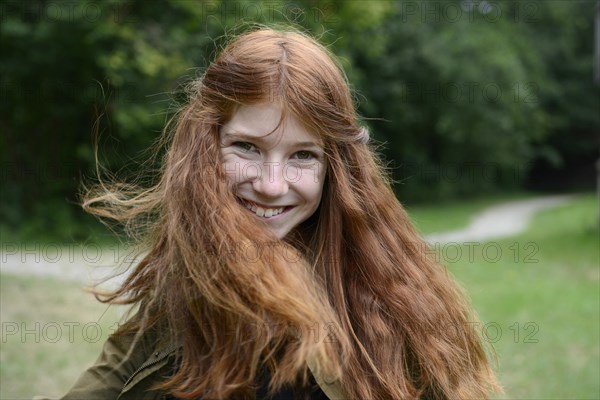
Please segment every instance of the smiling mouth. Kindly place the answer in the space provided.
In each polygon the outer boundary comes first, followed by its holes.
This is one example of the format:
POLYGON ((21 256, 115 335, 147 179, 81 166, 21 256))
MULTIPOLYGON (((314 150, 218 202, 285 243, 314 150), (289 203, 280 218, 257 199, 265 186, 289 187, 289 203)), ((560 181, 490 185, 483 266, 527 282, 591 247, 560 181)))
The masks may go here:
POLYGON ((269 219, 287 212, 292 208, 292 206, 274 207, 268 207, 264 205, 259 205, 253 202, 240 198, 238 198, 242 205, 247 209, 257 216, 262 218, 269 219))

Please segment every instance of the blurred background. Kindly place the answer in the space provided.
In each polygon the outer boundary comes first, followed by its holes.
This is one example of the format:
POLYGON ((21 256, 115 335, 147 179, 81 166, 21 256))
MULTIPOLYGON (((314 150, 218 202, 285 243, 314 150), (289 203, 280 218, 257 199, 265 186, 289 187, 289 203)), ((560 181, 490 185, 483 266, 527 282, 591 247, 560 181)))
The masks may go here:
POLYGON ((132 253, 77 205, 82 183, 92 181, 96 171, 92 139, 99 133, 99 156, 103 167, 119 178, 130 179, 142 165, 153 167, 147 151, 175 111, 185 85, 198 76, 228 39, 255 24, 292 24, 315 36, 338 56, 348 76, 364 123, 369 126, 395 182, 395 191, 424 235, 462 230, 487 209, 499 212, 489 224, 492 236, 465 236, 452 241, 431 240, 441 260, 463 284, 482 320, 481 333, 496 350, 499 374, 507 393, 501 398, 600 398, 600 314, 597 177, 600 137, 600 10, 599 1, 396 1, 276 0, 254 1, 121 1, 2 1, 0 8, 0 175, 0 224, 2 268, 2 336, 0 356, 0 398, 28 398, 36 394, 59 396, 94 358, 122 312, 99 304, 81 289, 101 267, 105 271, 132 253), (493 236, 494 227, 512 216, 528 224, 509 234, 493 236), (556 200, 538 208, 540 198, 556 200), (531 212, 521 213, 523 204, 532 205, 531 212))

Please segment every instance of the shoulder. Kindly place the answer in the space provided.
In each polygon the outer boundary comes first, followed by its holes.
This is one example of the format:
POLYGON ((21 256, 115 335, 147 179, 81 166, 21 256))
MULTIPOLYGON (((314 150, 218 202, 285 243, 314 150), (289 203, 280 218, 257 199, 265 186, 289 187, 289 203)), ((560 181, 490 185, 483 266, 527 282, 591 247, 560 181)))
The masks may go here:
POLYGON ((117 399, 122 400, 137 399, 141 398, 150 399, 161 399, 165 397, 163 392, 154 389, 153 387, 163 381, 175 372, 176 366, 176 353, 178 346, 171 342, 162 342, 148 354, 145 354, 144 361, 139 364, 135 370, 123 384, 121 390, 117 399))
POLYGON ((113 398, 121 400, 138 399, 163 399, 165 394, 152 388, 158 384, 175 371, 175 363, 178 346, 169 339, 168 331, 159 332, 158 326, 138 334, 134 331, 119 331, 111 336, 104 344, 102 351, 95 363, 82 374, 68 393, 61 399, 68 400, 84 399, 88 400, 113 398))
POLYGON ((159 323, 149 329, 145 329, 141 334, 130 333, 115 337, 112 342, 118 344, 115 349, 115 356, 111 363, 111 368, 115 371, 123 370, 124 374, 118 374, 118 394, 116 398, 120 400, 137 399, 141 398, 148 399, 164 399, 164 393, 153 388, 175 372, 176 364, 176 355, 178 347, 170 338, 169 331, 165 324, 159 323))

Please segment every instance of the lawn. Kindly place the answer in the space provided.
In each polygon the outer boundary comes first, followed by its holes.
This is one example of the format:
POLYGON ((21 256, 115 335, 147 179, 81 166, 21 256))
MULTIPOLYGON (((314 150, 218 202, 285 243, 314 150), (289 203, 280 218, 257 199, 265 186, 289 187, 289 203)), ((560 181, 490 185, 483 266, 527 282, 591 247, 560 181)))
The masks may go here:
POLYGON ((500 241, 460 247, 450 245, 439 249, 440 258, 446 260, 450 270, 467 290, 482 320, 481 332, 494 347, 498 355, 499 375, 507 393, 501 398, 526 399, 600 399, 600 258, 598 220, 598 204, 595 195, 579 197, 567 205, 544 211, 535 217, 529 229, 519 236, 500 241))
MULTIPOLYGON (((497 352, 499 376, 507 391, 501 398, 524 399, 600 399, 600 323, 599 240, 597 199, 592 195, 581 195, 567 205, 544 211, 535 217, 529 229, 519 236, 500 241, 475 244, 468 247, 451 244, 437 248, 439 257, 467 290, 483 323, 478 328, 497 352)), ((1 299, 2 340, 0 352, 0 399, 20 399, 39 394, 58 396, 66 391, 80 372, 96 358, 103 341, 114 328, 123 310, 99 304, 76 284, 47 279, 1 275, 1 299)), ((425 233, 457 228, 467 223, 474 212, 498 201, 498 198, 445 205, 408 209, 420 228, 425 233), (433 224, 438 218, 442 218, 440 226, 433 224)))
POLYGON ((65 393, 85 367, 93 363, 99 354, 103 343, 111 332, 115 329, 124 309, 114 306, 109 307, 96 301, 93 296, 83 291, 78 284, 47 278, 40 278, 0 275, 0 312, 2 327, 2 336, 0 356, 0 399, 29 399, 35 395, 58 397, 65 393))

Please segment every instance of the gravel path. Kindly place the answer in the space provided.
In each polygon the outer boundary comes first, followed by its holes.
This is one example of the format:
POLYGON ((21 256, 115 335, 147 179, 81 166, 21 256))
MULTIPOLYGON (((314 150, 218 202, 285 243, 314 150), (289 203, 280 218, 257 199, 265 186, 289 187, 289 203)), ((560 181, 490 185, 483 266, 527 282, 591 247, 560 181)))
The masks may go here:
MULTIPOLYGON (((68 281, 81 282, 88 284, 96 283, 115 272, 114 266, 122 262, 126 264, 134 262, 136 254, 134 249, 125 247, 101 248, 94 244, 62 243, 51 243, 35 245, 26 245, 4 241, 0 254, 0 273, 43 276, 53 277, 68 281)), ((448 232, 431 234, 425 238, 431 243, 442 243, 476 241, 483 241, 515 235, 523 231, 527 226, 531 217, 538 211, 563 204, 570 200, 571 196, 561 195, 509 202, 486 209, 475 217, 470 225, 464 229, 448 232)), ((124 276, 118 276, 106 282, 105 285, 112 286, 121 282, 124 276)))
POLYGON ((441 243, 477 241, 482 241, 513 236, 520 233, 526 229, 529 224, 531 217, 536 213, 541 210, 561 205, 572 199, 572 196, 566 195, 559 195, 509 202, 486 209, 474 217, 470 225, 463 229, 448 232, 438 233, 434 233, 426 236, 427 241, 431 243, 441 243))
MULTIPOLYGON (((123 246, 101 247, 92 243, 88 244, 58 242, 30 245, 26 245, 19 243, 12 243, 4 241, 2 245, 0 272, 18 275, 34 275, 42 277, 52 277, 67 281, 77 282, 87 284, 94 284, 99 283, 116 272, 115 266, 125 266, 137 259, 135 249, 123 246)), ((114 277, 102 284, 103 287, 113 287, 124 279, 124 275, 114 277)))

